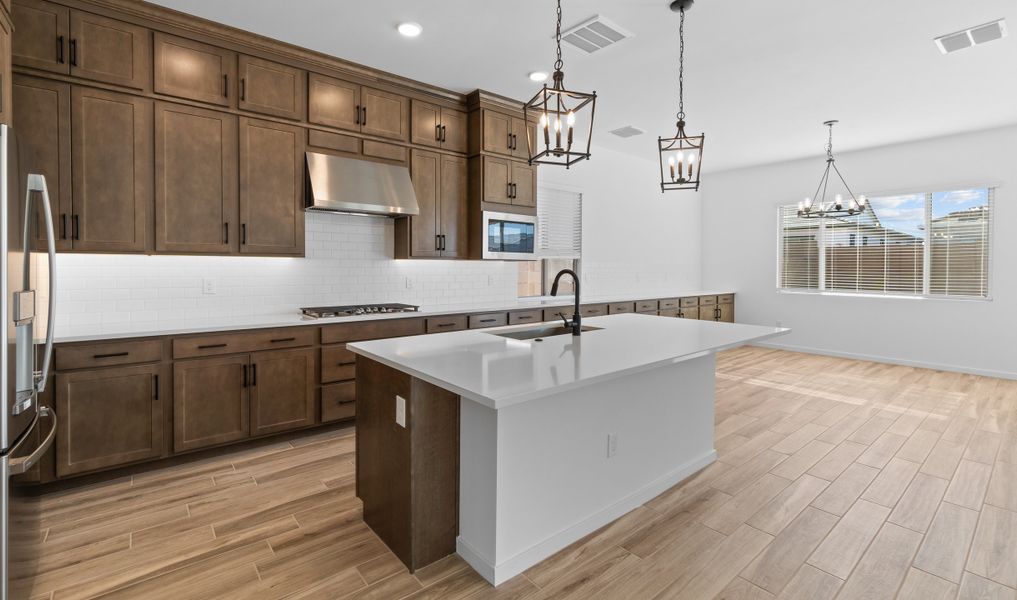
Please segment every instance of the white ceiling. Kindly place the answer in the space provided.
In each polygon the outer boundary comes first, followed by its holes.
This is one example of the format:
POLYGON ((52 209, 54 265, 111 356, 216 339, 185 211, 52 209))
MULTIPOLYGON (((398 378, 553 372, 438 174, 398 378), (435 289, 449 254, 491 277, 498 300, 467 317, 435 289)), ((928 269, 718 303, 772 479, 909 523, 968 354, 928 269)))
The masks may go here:
MULTIPOLYGON (((838 150, 857 149, 1017 123, 1017 2, 1012 0, 699 0, 688 14, 686 25, 686 111, 690 134, 705 130, 707 141, 703 169, 714 171, 821 154, 825 143, 824 119, 841 119, 834 141, 838 150), (1013 33, 1006 39, 943 56, 932 43, 934 37, 1005 16, 1013 33)), ((527 100, 538 88, 526 78, 531 70, 553 70, 554 3, 550 0, 287 0, 155 0, 159 4, 408 77, 464 92, 479 88, 527 100), (402 38, 394 28, 401 21, 417 21, 425 30, 418 39, 402 38)), ((564 50, 567 87, 598 92, 594 144, 656 160, 655 136, 673 134, 677 99, 677 15, 667 9, 668 0, 564 0, 564 28, 600 13, 636 36, 591 56, 566 44, 564 50), (606 132, 629 124, 648 132, 625 141, 606 132)))

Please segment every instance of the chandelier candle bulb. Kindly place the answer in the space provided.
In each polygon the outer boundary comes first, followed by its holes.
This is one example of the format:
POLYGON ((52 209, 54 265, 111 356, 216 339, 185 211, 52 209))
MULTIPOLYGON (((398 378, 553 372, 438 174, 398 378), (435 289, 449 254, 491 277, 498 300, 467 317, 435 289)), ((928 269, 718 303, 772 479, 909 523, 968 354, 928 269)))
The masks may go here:
POLYGON ((693 175, 693 168, 695 161, 695 154, 694 152, 689 155, 688 172, 688 178, 691 179, 693 175))
POLYGON ((668 162, 670 170, 670 177, 673 182, 675 178, 675 161, 674 156, 668 157, 668 162))

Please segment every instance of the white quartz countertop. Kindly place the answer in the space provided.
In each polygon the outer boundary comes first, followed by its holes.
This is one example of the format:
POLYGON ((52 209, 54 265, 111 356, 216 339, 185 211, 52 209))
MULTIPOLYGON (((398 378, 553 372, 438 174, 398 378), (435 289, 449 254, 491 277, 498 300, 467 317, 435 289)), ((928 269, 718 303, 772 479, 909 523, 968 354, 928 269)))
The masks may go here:
MULTIPOLYGON (((98 323, 95 332, 67 336, 61 335, 59 326, 55 334, 55 343, 64 343, 175 335, 181 335, 280 327, 336 324, 360 321, 436 316, 465 313, 525 310, 569 305, 573 304, 573 296, 562 296, 557 298, 525 299, 495 303, 475 303, 430 307, 422 306, 418 312, 368 315, 318 319, 305 318, 296 307, 290 312, 241 317, 218 317, 197 322, 150 322, 136 326, 117 324, 117 331, 105 331, 98 323)), ((734 293, 731 289, 718 290, 681 290, 671 293, 625 294, 581 296, 583 304, 592 304, 633 301, 649 299, 715 295, 734 293)), ((360 302, 359 304, 370 304, 383 302, 360 302)))
POLYGON ((543 338, 539 341, 504 338, 494 334, 512 330, 529 329, 531 325, 454 332, 352 343, 346 347, 355 352, 494 409, 499 409, 571 389, 689 359, 711 352, 781 335, 791 330, 782 328, 681 319, 669 319, 637 314, 622 314, 584 319, 582 325, 602 328, 584 332, 577 338, 567 334, 543 338))

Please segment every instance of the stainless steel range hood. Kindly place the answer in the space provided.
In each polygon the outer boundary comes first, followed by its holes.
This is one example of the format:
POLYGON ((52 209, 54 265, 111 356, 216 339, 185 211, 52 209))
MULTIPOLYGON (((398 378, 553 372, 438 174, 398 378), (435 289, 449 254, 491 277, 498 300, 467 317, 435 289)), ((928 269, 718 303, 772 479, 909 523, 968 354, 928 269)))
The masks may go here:
POLYGON ((419 215, 419 208, 408 170, 405 166, 393 165, 311 152, 306 152, 307 175, 306 210, 391 216, 419 215))

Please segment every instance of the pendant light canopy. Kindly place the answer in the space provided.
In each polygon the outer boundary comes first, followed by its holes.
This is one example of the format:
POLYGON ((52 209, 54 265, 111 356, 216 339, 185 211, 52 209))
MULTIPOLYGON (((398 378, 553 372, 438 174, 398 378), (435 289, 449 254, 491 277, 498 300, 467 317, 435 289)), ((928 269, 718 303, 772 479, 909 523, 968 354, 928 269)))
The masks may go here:
POLYGON ((579 161, 589 159, 596 97, 596 91, 590 93, 571 91, 565 88, 561 47, 561 0, 557 0, 556 57, 551 88, 546 84, 524 107, 524 118, 527 125, 527 139, 530 164, 543 164, 569 167, 579 161))
POLYGON ((674 0, 670 6, 673 11, 680 13, 679 36, 679 69, 678 73, 679 95, 679 109, 677 115, 677 134, 668 138, 658 137, 658 145, 661 176, 661 191, 690 189, 698 191, 700 183, 700 172, 705 134, 689 135, 686 130, 683 94, 684 90, 684 27, 686 10, 690 8, 694 0, 674 0))
POLYGON ((823 122, 829 129, 828 142, 826 146, 827 160, 827 165, 815 194, 799 203, 797 213, 800 218, 842 217, 850 216, 864 212, 868 201, 864 195, 856 198, 836 166, 832 150, 832 136, 833 126, 838 123, 837 119, 823 122), (850 197, 846 202, 841 194, 836 194, 833 200, 827 201, 827 191, 831 169, 835 172, 850 197))

